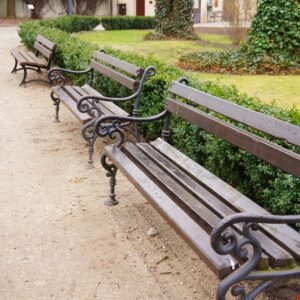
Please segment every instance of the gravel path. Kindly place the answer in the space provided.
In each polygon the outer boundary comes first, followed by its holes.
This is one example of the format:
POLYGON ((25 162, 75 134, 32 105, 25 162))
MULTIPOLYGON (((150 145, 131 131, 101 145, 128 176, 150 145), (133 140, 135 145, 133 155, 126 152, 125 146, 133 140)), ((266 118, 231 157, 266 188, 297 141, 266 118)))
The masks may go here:
MULTIPOLYGON (((213 289, 209 287, 210 283, 215 287, 215 277, 189 248, 170 228, 122 176, 118 177, 118 193, 122 203, 113 209, 102 205, 108 191, 108 181, 98 162, 93 170, 86 169, 86 149, 79 132, 79 122, 63 107, 61 111, 61 124, 53 123, 54 108, 49 97, 49 88, 41 84, 30 84, 24 87, 17 87, 22 78, 22 73, 10 74, 14 61, 10 54, 10 49, 20 44, 17 34, 17 29, 13 27, 0 27, 0 104, 1 131, 0 140, 0 225, 1 231, 0 254, 0 299, 178 299, 213 299, 213 289), (150 227, 155 227, 158 231, 158 236, 150 237, 146 234, 150 227)), ((96 153, 100 153, 102 145, 98 145, 96 153)))

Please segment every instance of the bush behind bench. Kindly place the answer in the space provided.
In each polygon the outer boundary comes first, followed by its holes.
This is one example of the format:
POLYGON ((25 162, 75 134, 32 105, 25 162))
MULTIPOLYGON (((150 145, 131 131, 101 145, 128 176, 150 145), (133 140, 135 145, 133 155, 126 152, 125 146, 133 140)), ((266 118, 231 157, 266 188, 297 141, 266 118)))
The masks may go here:
MULTIPOLYGON (((249 154, 191 125, 178 120, 173 120, 172 128, 173 132, 172 143, 180 150, 244 193, 274 214, 300 214, 300 179, 286 174, 249 154)), ((58 49, 55 62, 60 66, 77 70, 86 68, 94 50, 99 49, 96 45, 82 41, 71 35, 56 28, 47 28, 39 21, 32 21, 21 24, 19 34, 22 40, 28 47, 32 48, 36 35, 41 34, 58 44, 58 49)), ((146 83, 143 93, 141 110, 143 115, 153 115, 163 110, 163 102, 166 95, 166 89, 171 81, 187 75, 181 69, 168 65, 161 61, 132 53, 106 48, 107 53, 142 67, 152 65, 156 66, 158 74, 146 83)), ((295 124, 300 126, 300 112, 295 109, 285 109, 263 103, 258 99, 239 93, 235 87, 230 87, 217 83, 195 79, 190 75, 192 86, 203 91, 228 100, 249 108, 295 124)), ((104 78, 97 77, 95 88, 108 95, 124 96, 129 92, 104 78)), ((160 135, 162 123, 146 125, 142 128, 144 137, 152 139, 160 135)), ((278 141, 278 143, 300 154, 300 148, 278 141)), ((245 128, 249 131, 254 129, 245 128)))
POLYGON ((134 16, 122 16, 118 17, 102 17, 101 19, 101 23, 105 30, 119 30, 138 29, 154 29, 155 27, 155 19, 154 17, 134 16))

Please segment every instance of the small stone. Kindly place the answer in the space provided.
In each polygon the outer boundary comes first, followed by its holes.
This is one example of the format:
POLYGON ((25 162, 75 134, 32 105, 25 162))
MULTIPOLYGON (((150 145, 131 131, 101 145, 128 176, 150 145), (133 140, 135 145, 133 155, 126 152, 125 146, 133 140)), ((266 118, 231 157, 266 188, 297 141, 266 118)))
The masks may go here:
POLYGON ((157 235, 158 233, 158 232, 155 228, 151 227, 148 231, 147 233, 149 237, 150 236, 153 237, 157 235))

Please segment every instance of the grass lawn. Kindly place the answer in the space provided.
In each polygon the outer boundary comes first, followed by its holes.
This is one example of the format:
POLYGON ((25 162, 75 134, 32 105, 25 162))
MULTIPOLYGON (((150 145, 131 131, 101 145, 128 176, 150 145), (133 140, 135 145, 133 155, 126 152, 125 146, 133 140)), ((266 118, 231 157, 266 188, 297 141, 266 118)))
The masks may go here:
POLYGON ((277 106, 284 107, 284 108, 293 106, 294 105, 300 110, 300 76, 295 75, 281 76, 248 75, 238 76, 240 75, 226 75, 202 73, 193 73, 201 79, 210 80, 216 80, 221 82, 225 84, 235 85, 240 91, 245 93, 251 96, 256 96, 260 99, 266 102, 270 103, 275 100, 277 106))
MULTIPOLYGON (((117 48, 122 50, 135 52, 146 56, 150 55, 169 63, 174 64, 177 62, 179 56, 192 52, 199 51, 218 51, 230 48, 231 44, 230 40, 227 36, 212 34, 201 34, 201 41, 180 41, 176 40, 158 41, 144 41, 143 38, 150 30, 127 30, 125 31, 104 31, 79 33, 78 36, 83 40, 98 44, 99 48, 104 47, 110 47, 117 48)), ((246 76, 219 74, 197 73, 198 78, 210 80, 218 80, 223 83, 228 84, 234 84, 240 91, 252 96, 256 96, 266 102, 271 102, 275 99, 278 106, 285 107, 290 107, 293 105, 300 109, 300 76, 276 76, 252 75, 246 76)))
POLYGON ((202 41, 180 41, 176 40, 158 41, 146 41, 143 39, 146 34, 150 32, 150 30, 129 30, 123 31, 119 30, 115 31, 84 32, 77 35, 83 40, 96 43, 100 46, 106 46, 116 48, 127 51, 131 51, 148 56, 149 55, 159 59, 162 59, 167 62, 175 64, 177 61, 179 56, 196 51, 216 51, 230 47, 230 41, 227 37, 220 35, 201 35, 202 41))

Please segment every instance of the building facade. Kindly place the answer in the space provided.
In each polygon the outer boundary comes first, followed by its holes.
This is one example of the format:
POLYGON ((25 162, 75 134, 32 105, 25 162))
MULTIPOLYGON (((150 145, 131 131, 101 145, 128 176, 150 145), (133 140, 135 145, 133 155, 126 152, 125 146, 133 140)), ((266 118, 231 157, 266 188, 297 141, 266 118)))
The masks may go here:
MULTIPOLYGON (((96 12, 96 16, 107 16, 111 15, 115 16, 119 15, 136 16, 155 16, 155 0, 103 0, 98 8, 96 12)), ((195 23, 218 22, 223 21, 224 14, 223 13, 223 0, 194 0, 194 5, 193 14, 195 23)), ((64 4, 65 0, 49 0, 43 8, 40 15, 45 18, 61 16, 66 15, 66 9, 64 4)), ((15 0, 16 6, 16 17, 21 18, 30 18, 31 13, 26 3, 30 3, 32 0, 15 0)), ((6 17, 7 5, 7 0, 0 0, 0 17, 6 17)), ((239 0, 242 6, 245 0, 239 0)), ((255 0, 252 1, 255 3, 255 0)))

